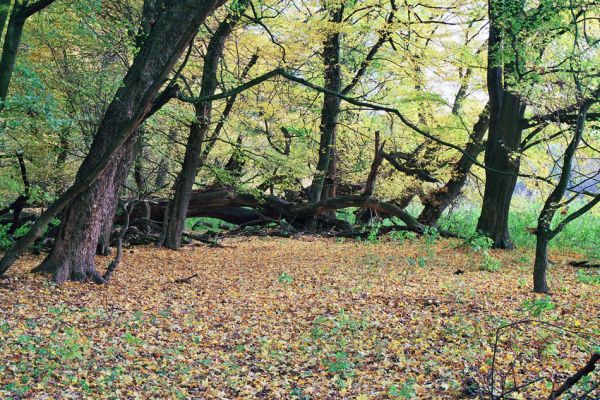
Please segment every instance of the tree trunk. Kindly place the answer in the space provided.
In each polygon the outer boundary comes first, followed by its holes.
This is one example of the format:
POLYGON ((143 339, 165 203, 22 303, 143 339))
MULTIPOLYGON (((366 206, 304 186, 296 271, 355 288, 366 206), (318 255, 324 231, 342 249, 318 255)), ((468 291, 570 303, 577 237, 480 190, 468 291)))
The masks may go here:
POLYGON ((506 91, 502 97, 502 101, 499 112, 491 117, 489 132, 485 155, 485 166, 491 169, 486 169, 486 181, 482 209, 477 228, 481 232, 492 239, 494 248, 513 249, 514 245, 510 239, 509 226, 509 215, 510 205, 517 180, 520 163, 520 147, 522 128, 521 121, 524 113, 525 107, 517 96, 506 91), (506 173, 499 173, 492 170, 502 171, 506 173))
POLYGON ((26 18, 23 14, 23 5, 15 4, 11 12, 6 33, 4 38, 4 42, 2 52, 2 56, 0 60, 0 110, 4 107, 16 61, 17 55, 21 40, 24 26, 26 18))
POLYGON ((139 141, 138 135, 134 134, 130 140, 125 145, 126 149, 118 164, 114 175, 112 187, 115 191, 112 194, 112 200, 107 207, 107 216, 102 222, 96 250, 96 255, 108 256, 110 252, 111 235, 113 230, 115 217, 117 212, 118 202, 123 184, 125 183, 135 156, 135 147, 139 141))
MULTIPOLYGON (((211 101, 195 104, 196 121, 191 124, 183 165, 175 184, 175 193, 170 205, 162 237, 165 243, 158 243, 170 249, 179 249, 183 232, 190 198, 198 169, 200 164, 202 148, 210 128, 212 105, 211 101)), ((217 85, 217 73, 226 40, 249 2, 243 1, 239 4, 242 8, 233 14, 229 13, 219 25, 209 42, 204 60, 203 72, 200 93, 201 97, 214 95, 217 85)))
POLYGON ((133 136, 120 149, 113 160, 90 190, 86 191, 65 209, 55 244, 51 252, 38 270, 53 273, 54 280, 59 283, 69 280, 102 283, 103 279, 94 266, 94 258, 95 254, 109 255, 109 242, 118 203, 118 196, 119 190, 126 177, 132 162, 133 148, 137 137, 133 136))
POLYGON ((151 110, 152 102, 180 55, 192 39, 200 25, 219 3, 215 1, 198 2, 194 0, 174 2, 158 16, 150 32, 107 110, 90 150, 77 175, 75 186, 79 182, 86 182, 103 160, 108 149, 125 137, 122 145, 116 148, 95 180, 65 207, 63 222, 54 247, 41 269, 52 272, 56 282, 61 283, 67 280, 105 282, 94 266, 94 257, 104 219, 114 217, 117 193, 127 174, 122 173, 131 162, 136 129, 151 110))
POLYGON ((489 133, 485 151, 486 181, 481 214, 476 228, 485 235, 491 238, 495 248, 511 249, 515 247, 511 240, 508 226, 510 205, 519 172, 522 123, 525 110, 525 105, 517 94, 507 90, 509 78, 516 76, 515 70, 517 66, 512 62, 503 65, 502 54, 503 48, 502 29, 509 29, 503 22, 508 17, 520 18, 520 12, 524 1, 520 0, 509 8, 504 2, 496 0, 490 0, 489 5, 490 26, 489 30, 487 80, 490 108, 489 133))
POLYGON ((5 29, 4 28, 9 14, 11 4, 11 0, 0 0, 0 40, 5 29))
MULTIPOLYGON (((309 193, 310 200, 314 202, 320 201, 323 194, 324 185, 327 177, 333 178, 337 173, 337 171, 331 171, 330 166, 333 154, 333 149, 337 125, 337 121, 340 109, 340 99, 336 96, 327 93, 325 94, 321 112, 320 133, 319 152, 317 165, 309 193)), ((325 88, 337 93, 341 92, 340 44, 340 40, 341 34, 338 30, 333 33, 329 34, 325 40, 323 53, 325 88)), ((335 4, 337 5, 331 5, 329 20, 332 24, 338 24, 342 22, 344 6, 335 4)))
POLYGON ((534 291, 540 293, 545 293, 549 290, 546 279, 548 261, 547 254, 547 250, 549 241, 562 231, 565 225, 585 212, 586 207, 592 208, 595 200, 597 203, 600 199, 600 194, 594 200, 563 219, 553 230, 551 226, 553 219, 566 191, 570 184, 573 165, 577 150, 582 139, 588 110, 597 99, 592 99, 583 102, 579 111, 575 131, 573 138, 565 150, 560 177, 555 187, 546 200, 538 218, 538 222, 536 230, 537 239, 536 244, 536 254, 534 266, 534 291))
POLYGON ((162 156, 156 173, 155 186, 156 189, 159 190, 163 188, 167 185, 167 179, 170 169, 170 162, 173 157, 172 147, 177 139, 177 133, 176 129, 172 128, 169 131, 167 146, 162 156))
MULTIPOLYGON (((444 186, 434 191, 427 196, 423 202, 424 208, 418 218, 419 222, 428 225, 435 225, 443 213, 456 199, 460 194, 467 180, 468 174, 473 164, 472 160, 464 154, 463 154, 452 170, 451 177, 444 186)), ((473 132, 470 140, 465 149, 466 153, 475 158, 482 152, 484 147, 481 142, 489 125, 489 105, 486 105, 473 128, 473 132)))
POLYGON ((548 258, 547 254, 549 238, 546 235, 538 233, 536 243, 536 249, 534 265, 534 292, 539 293, 547 293, 549 289, 546 276, 547 274, 548 258))

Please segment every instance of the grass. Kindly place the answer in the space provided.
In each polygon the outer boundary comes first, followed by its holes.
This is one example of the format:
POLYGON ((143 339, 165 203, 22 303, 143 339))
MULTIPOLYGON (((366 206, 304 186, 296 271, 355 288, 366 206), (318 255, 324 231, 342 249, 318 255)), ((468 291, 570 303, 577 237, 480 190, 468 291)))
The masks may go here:
MULTIPOLYGON (((588 213, 566 226, 564 230, 550 242, 550 248, 574 250, 585 254, 592 259, 600 259, 600 251, 597 246, 600 241, 600 217, 592 213, 588 213)), ((539 211, 539 206, 522 206, 513 208, 509 221, 511 236, 516 246, 522 248, 534 248, 536 239, 535 235, 531 234, 526 228, 536 228, 539 211)), ((439 222, 440 228, 466 236, 471 235, 475 230, 480 209, 472 208, 462 208, 443 215, 439 222)))

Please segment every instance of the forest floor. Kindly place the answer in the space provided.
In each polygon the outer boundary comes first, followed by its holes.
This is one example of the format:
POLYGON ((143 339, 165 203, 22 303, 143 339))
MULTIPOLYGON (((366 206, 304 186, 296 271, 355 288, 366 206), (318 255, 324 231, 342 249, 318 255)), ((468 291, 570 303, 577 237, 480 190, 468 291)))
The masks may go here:
MULTIPOLYGON (((28 273, 42 258, 25 256, 0 284, 0 398, 76 399, 80 398, 145 399, 279 398, 286 399, 381 399, 386 398, 453 399, 475 397, 489 390, 496 329, 513 321, 533 319, 543 322, 525 323, 501 331, 494 370, 495 383, 523 385, 530 379, 548 377, 528 387, 514 398, 545 399, 553 387, 587 362, 600 334, 600 297, 597 285, 583 283, 576 269, 567 264, 577 256, 564 251, 551 253, 551 297, 531 293, 532 253, 528 251, 492 252, 492 260, 458 240, 429 241, 425 239, 370 243, 305 237, 298 239, 260 238, 237 238, 224 240, 225 248, 187 247, 178 252, 145 247, 128 248, 110 284, 102 286, 72 283, 56 287, 47 277, 28 273), (497 267, 496 259, 503 265, 497 273, 480 269, 497 267), (570 330, 554 329, 545 322, 570 330), (176 280, 196 275, 183 283, 176 280)), ((98 258, 99 269, 108 264, 109 258, 98 258)))

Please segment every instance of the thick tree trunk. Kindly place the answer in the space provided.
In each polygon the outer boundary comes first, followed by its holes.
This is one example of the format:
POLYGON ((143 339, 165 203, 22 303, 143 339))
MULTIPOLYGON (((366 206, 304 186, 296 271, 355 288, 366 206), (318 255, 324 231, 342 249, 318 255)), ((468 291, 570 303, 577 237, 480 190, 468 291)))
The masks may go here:
POLYGON ((96 253, 107 255, 109 251, 109 240, 118 203, 118 194, 131 165, 133 150, 136 139, 133 135, 125 145, 121 147, 119 151, 92 188, 81 195, 64 210, 62 222, 53 249, 38 270, 53 273, 54 280, 59 283, 69 280, 78 281, 91 281, 102 284, 103 279, 94 266, 94 257, 96 253))
POLYGON ((481 232, 492 239, 495 248, 511 249, 515 247, 510 239, 509 226, 509 214, 510 206, 519 171, 520 161, 520 147, 522 128, 521 122, 524 114, 525 107, 517 96, 509 92, 505 92, 502 97, 502 101, 497 114, 491 117, 490 126, 485 156, 485 166, 491 169, 486 169, 486 181, 482 209, 477 228, 481 232), (505 172, 500 173, 492 170, 505 172))
MULTIPOLYGON (((417 220, 426 225, 435 225, 443 213, 456 199, 460 194, 467 180, 468 174, 473 164, 472 159, 463 154, 452 170, 451 177, 444 186, 435 190, 428 195, 423 202, 424 207, 417 220)), ((489 125, 489 105, 484 108, 478 120, 474 126, 471 138, 465 149, 466 153, 475 158, 483 151, 484 147, 481 142, 489 125)))
POLYGON ((76 182, 84 182, 94 172, 113 142, 117 142, 125 137, 123 144, 116 149, 93 183, 70 202, 63 213, 64 217, 59 234, 52 252, 42 266, 43 270, 52 272, 55 280, 58 284, 68 280, 104 282, 101 276, 94 268, 94 257, 104 219, 113 217, 117 202, 116 195, 126 176, 119 172, 128 169, 126 164, 131 162, 136 129, 151 110, 154 98, 181 54, 192 39, 199 26, 219 3, 215 1, 198 2, 194 0, 180 1, 171 4, 159 15, 136 57, 113 101, 109 105, 89 153, 77 174, 76 182), (123 158, 129 161, 122 163, 123 158))
POLYGON ((534 265, 534 292, 539 293, 547 293, 549 289, 547 282, 547 276, 548 256, 547 254, 549 238, 542 234, 537 234, 536 249, 534 265))
POLYGON ((114 225, 114 221, 117 211, 119 198, 122 191, 122 185, 125 183, 135 156, 135 152, 134 148, 139 141, 136 134, 123 146, 126 148, 116 167, 116 171, 114 174, 112 188, 116 191, 112 193, 112 199, 106 210, 106 219, 103 219, 95 254, 105 256, 110 254, 110 248, 111 236, 114 225))
POLYGON ((509 8, 504 2, 496 0, 490 0, 489 5, 490 26, 489 30, 487 80, 490 108, 489 133, 485 151, 486 181, 481 214, 476 228, 485 235, 491 238, 495 248, 511 249, 515 247, 511 240, 508 226, 510 205, 519 172, 522 123, 525 110, 525 105, 521 100, 518 95, 508 90, 508 80, 516 75, 515 71, 517 67, 514 63, 503 64, 501 51, 503 44, 502 29, 507 29, 503 21, 513 15, 515 19, 520 17, 519 9, 523 8, 523 1, 520 0, 509 8))
MULTIPOLYGON (((310 200, 316 202, 320 200, 323 194, 326 179, 329 175, 331 183, 333 187, 333 180, 338 171, 330 171, 331 160, 334 154, 333 149, 337 125, 337 121, 340 109, 340 99, 336 96, 325 93, 321 112, 320 133, 319 152, 317 165, 309 193, 310 200)), ((325 88, 338 93, 341 91, 340 45, 341 32, 335 31, 325 38, 323 53, 325 88)), ((344 8, 342 4, 331 5, 329 21, 333 24, 338 24, 342 21, 344 8)))
MULTIPOLYGON (((169 206, 169 210, 162 237, 164 242, 159 244, 171 249, 179 249, 184 228, 189 202, 196 176, 201 160, 201 152, 210 127, 212 107, 212 101, 195 104, 196 121, 191 126, 182 167, 175 184, 175 194, 169 206)), ((248 2, 242 0, 239 5, 243 8, 236 10, 235 14, 229 14, 219 25, 209 42, 204 60, 203 72, 200 93, 201 97, 214 95, 217 85, 217 73, 226 39, 229 36, 248 2)))

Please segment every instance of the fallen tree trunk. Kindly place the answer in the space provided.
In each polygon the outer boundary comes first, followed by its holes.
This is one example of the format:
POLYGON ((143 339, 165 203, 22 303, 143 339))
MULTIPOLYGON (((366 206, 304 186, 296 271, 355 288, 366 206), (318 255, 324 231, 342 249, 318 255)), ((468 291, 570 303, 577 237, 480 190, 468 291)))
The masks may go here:
MULTIPOLYGON (((406 225, 407 229, 419 233, 424 232, 425 226, 419 222, 407 212, 391 203, 380 200, 371 196, 359 195, 351 195, 328 199, 316 202, 302 203, 293 203, 274 196, 260 196, 247 193, 240 193, 231 188, 224 187, 205 191, 193 191, 190 200, 187 217, 211 217, 239 225, 259 220, 285 220, 293 226, 303 226, 315 217, 319 217, 328 211, 352 207, 373 209, 390 216, 397 217, 406 225)), ((155 199, 148 201, 150 212, 149 218, 154 221, 162 221, 168 203, 168 199, 155 199)), ((148 218, 146 205, 140 203, 135 206, 131 212, 131 219, 148 218)), ((124 220, 124 216, 118 216, 117 222, 124 220)))

